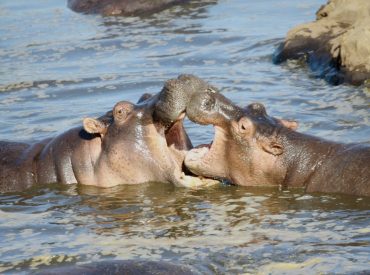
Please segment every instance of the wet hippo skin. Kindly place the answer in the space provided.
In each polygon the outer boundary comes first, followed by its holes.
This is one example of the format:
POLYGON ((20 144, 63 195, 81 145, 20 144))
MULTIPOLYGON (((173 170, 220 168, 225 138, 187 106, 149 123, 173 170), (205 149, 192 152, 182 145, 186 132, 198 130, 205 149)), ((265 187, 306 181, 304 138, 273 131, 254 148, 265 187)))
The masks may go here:
POLYGON ((114 261, 109 261, 93 263, 81 265, 67 266, 61 267, 49 268, 31 273, 31 274, 44 275, 55 275, 59 274, 64 275, 78 275, 82 274, 89 275, 112 274, 139 275, 155 275, 153 274, 172 275, 176 274, 179 275, 192 275, 201 274, 185 266, 172 264, 164 262, 148 261, 140 260, 123 260, 121 261, 118 260, 114 261))
POLYGON ((183 75, 166 82, 161 92, 153 96, 145 94, 136 105, 126 101, 118 102, 110 112, 98 119, 84 118, 83 127, 73 128, 54 138, 47 139, 35 144, 17 143, 4 141, 0 141, 0 192, 23 190, 35 184, 53 183, 57 182, 65 184, 76 183, 105 187, 114 186, 120 184, 134 184, 152 181, 169 182, 179 186, 195 187, 201 185, 218 183, 211 180, 203 180, 185 174, 182 170, 183 162, 186 152, 193 147, 183 127, 183 120, 187 103, 194 93, 207 91, 209 85, 195 76, 183 75), (172 93, 178 95, 177 104, 172 103, 173 98, 172 93))
POLYGON ((74 11, 77 12, 107 15, 121 15, 128 16, 147 15, 155 13, 175 5, 182 4, 189 2, 191 0, 68 0, 68 7, 74 11))
POLYGON ((215 136, 211 145, 202 145, 193 149, 186 155, 185 164, 192 172, 200 176, 209 177, 225 178, 236 184, 248 186, 268 186, 279 185, 283 187, 303 187, 308 192, 319 192, 340 193, 364 196, 370 196, 370 146, 365 144, 345 144, 328 141, 320 138, 297 132, 296 129, 298 125, 295 121, 280 120, 267 115, 265 108, 262 104, 254 103, 245 108, 238 107, 222 95, 217 93, 206 93, 195 96, 189 104, 187 111, 188 118, 199 124, 213 124, 215 128, 215 136))

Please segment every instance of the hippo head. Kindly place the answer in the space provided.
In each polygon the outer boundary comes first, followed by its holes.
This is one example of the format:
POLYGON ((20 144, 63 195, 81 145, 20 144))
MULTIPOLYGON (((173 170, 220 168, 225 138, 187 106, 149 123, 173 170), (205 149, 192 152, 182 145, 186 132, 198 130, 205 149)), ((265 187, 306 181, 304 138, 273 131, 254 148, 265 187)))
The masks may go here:
POLYGON ((128 184, 140 183, 152 181, 169 182, 181 186, 194 187, 217 183, 211 180, 202 180, 197 177, 185 174, 182 168, 186 152, 193 147, 183 127, 183 122, 187 105, 193 95, 210 89, 208 84, 196 77, 188 75, 182 75, 177 79, 173 79, 166 82, 161 92, 155 95, 144 94, 136 105, 126 101, 117 102, 112 111, 97 119, 88 118, 84 119, 84 128, 86 132, 100 137, 99 151, 96 165, 98 171, 96 176, 101 184, 97 185, 111 186, 124 183, 128 184))
POLYGON ((265 108, 262 104, 256 103, 251 104, 245 108, 241 108, 235 105, 221 94, 208 92, 194 96, 187 109, 187 113, 190 120, 200 124, 213 124, 215 129, 215 134, 213 142, 209 145, 202 145, 191 150, 187 155, 185 161, 187 168, 195 174, 205 177, 226 179, 238 185, 273 185, 279 182, 277 178, 284 177, 283 169, 275 169, 280 160, 279 156, 283 153, 284 149, 282 141, 279 134, 282 131, 291 131, 297 127, 297 122, 274 118, 267 115, 265 108))

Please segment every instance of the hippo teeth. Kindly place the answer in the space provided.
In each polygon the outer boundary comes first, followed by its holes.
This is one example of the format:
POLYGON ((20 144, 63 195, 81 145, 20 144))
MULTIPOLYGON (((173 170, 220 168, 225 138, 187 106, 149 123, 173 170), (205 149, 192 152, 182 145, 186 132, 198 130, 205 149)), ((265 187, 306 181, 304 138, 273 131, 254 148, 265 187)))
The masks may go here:
POLYGON ((201 177, 197 177, 185 175, 184 171, 183 173, 182 171, 180 178, 180 185, 184 187, 191 188, 195 189, 198 188, 206 187, 218 184, 221 182, 219 180, 201 177))

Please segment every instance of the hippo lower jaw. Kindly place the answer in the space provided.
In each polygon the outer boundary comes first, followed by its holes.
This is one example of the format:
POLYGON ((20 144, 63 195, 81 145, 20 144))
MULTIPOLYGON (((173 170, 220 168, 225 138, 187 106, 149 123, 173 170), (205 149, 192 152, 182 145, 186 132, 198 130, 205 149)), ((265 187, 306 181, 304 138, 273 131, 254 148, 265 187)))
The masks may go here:
POLYGON ((228 178, 228 174, 226 170, 227 165, 224 163, 222 161, 227 153, 227 137, 226 133, 224 129, 220 127, 215 125, 214 127, 215 131, 215 135, 212 143, 208 144, 203 144, 196 147, 192 149, 186 154, 184 162, 185 166, 193 173, 200 176, 222 180, 228 178))

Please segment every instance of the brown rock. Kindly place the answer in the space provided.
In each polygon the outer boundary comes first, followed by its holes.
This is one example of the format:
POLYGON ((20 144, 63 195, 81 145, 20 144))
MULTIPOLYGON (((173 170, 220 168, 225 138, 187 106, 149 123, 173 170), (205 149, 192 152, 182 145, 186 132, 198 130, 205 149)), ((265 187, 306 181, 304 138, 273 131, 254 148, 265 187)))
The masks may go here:
POLYGON ((280 63, 288 59, 294 59, 305 58, 313 71, 333 84, 339 84, 345 82, 356 85, 360 85, 366 80, 370 78, 370 0, 330 0, 327 4, 321 7, 316 14, 316 21, 300 25, 290 30, 287 35, 284 41, 277 50, 272 61, 276 63, 280 63))

